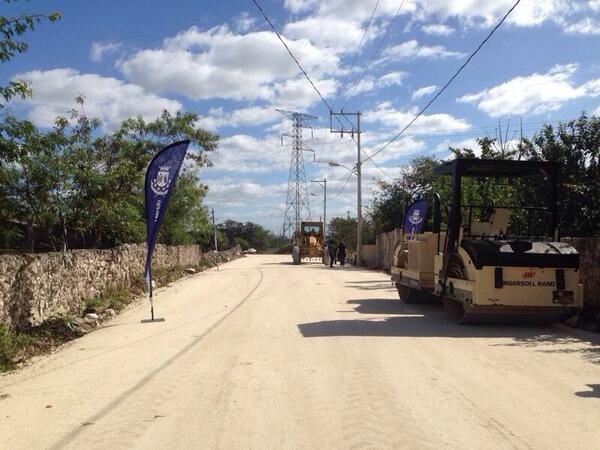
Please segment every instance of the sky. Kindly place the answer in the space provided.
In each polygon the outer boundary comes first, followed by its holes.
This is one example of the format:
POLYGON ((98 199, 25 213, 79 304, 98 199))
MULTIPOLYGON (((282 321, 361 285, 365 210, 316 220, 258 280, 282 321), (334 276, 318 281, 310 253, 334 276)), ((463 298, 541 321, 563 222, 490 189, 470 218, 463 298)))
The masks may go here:
MULTIPOLYGON (((329 110, 298 68, 252 1, 138 0, 64 1, 0 3, 0 16, 12 17, 23 12, 60 12, 64 18, 57 23, 43 24, 26 36, 30 51, 0 66, 0 84, 14 78, 30 81, 34 96, 26 101, 12 101, 8 110, 43 127, 51 127, 55 117, 73 108, 75 96, 84 95, 86 112, 101 119, 106 133, 115 129, 127 117, 140 114, 151 121, 163 110, 198 113, 198 126, 221 136, 218 150, 209 155, 214 167, 200 169, 198 178, 210 188, 205 204, 214 208, 217 221, 228 219, 257 222, 278 233, 282 230, 291 151, 288 139, 280 137, 291 130, 291 122, 276 109, 302 112, 315 116, 304 131, 305 145, 315 152, 303 152, 307 180, 327 178, 328 217, 356 215, 356 179, 349 170, 356 162, 356 145, 350 136, 330 133, 329 110), (330 167, 329 160, 347 167, 330 167)), ((409 122, 466 59, 513 4, 514 0, 262 0, 258 1, 332 110, 361 111, 363 158, 381 148, 409 122)), ((363 165, 363 205, 369 207, 379 180, 391 181, 410 160, 422 155, 449 156, 448 146, 476 148, 476 137, 495 137, 499 127, 510 138, 533 135, 543 124, 574 119, 582 112, 600 115, 600 0, 523 0, 462 73, 407 132, 363 165)), ((322 216, 323 191, 319 184, 309 183, 312 219, 322 216)))

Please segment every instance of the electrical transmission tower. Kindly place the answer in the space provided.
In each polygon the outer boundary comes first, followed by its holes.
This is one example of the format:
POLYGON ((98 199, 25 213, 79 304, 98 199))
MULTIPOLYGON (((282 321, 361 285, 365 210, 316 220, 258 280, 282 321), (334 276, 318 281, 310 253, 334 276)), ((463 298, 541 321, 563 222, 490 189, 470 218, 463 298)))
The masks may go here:
POLYGON ((300 230, 301 221, 308 219, 310 215, 309 194, 305 171, 303 153, 305 151, 311 151, 314 155, 314 150, 303 147, 303 128, 308 128, 304 121, 310 119, 316 119, 316 117, 306 114, 278 109, 277 111, 292 121, 292 130, 288 133, 282 134, 282 145, 284 136, 292 138, 292 146, 286 202, 283 229, 283 235, 288 242, 294 238, 294 234, 300 230))

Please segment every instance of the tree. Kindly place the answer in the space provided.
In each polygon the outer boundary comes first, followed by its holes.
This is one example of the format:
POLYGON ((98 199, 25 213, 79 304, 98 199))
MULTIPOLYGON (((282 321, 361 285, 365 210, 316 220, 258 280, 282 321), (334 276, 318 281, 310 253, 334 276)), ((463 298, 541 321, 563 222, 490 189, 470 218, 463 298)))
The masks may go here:
MULTIPOLYGON (((600 196, 600 118, 581 114, 580 118, 564 123, 559 123, 558 126, 544 125, 539 133, 535 135, 526 147, 525 157, 533 160, 557 161, 559 168, 559 208, 563 233, 575 236, 596 236, 600 234, 600 206, 597 201, 600 196)), ((542 186, 537 186, 529 189, 528 195, 532 197, 541 197, 546 189, 542 186)))
MULTIPOLYGON (((600 119, 582 114, 578 119, 554 126, 546 125, 530 139, 523 138, 512 148, 506 144, 507 131, 500 144, 488 136, 478 139, 479 150, 450 148, 454 156, 458 158, 509 159, 526 159, 556 162, 559 169, 559 205, 563 234, 574 236, 592 236, 600 234, 600 206, 596 200, 600 197, 600 119)), ((448 205, 450 190, 449 177, 433 177, 433 169, 442 162, 426 156, 416 159, 401 170, 401 177, 390 183, 380 183, 370 211, 378 231, 385 231, 401 226, 405 204, 420 197, 429 198, 436 192, 440 194, 442 205, 448 205)), ((531 179, 481 178, 465 178, 462 182, 462 204, 485 205, 491 202, 497 206, 519 207, 526 206, 545 206, 549 205, 550 187, 546 181, 536 177, 531 179)), ((510 233, 517 234, 531 227, 533 232, 550 232, 547 228, 549 211, 536 212, 530 219, 524 210, 515 209, 511 215, 510 233)))
MULTIPOLYGON (((55 22, 61 18, 60 12, 53 12, 48 14, 25 14, 14 17, 10 17, 0 16, 0 63, 5 63, 9 61, 17 55, 28 51, 28 45, 20 38, 26 33, 35 29, 35 26, 43 21, 55 22)), ((14 97, 26 98, 31 95, 31 90, 26 82, 17 80, 18 81, 10 81, 7 86, 0 86, 0 96, 3 100, 0 103, 0 109, 4 107, 4 104, 14 97)), ((4 0, 5 3, 14 3, 18 0, 4 0)))
POLYGON ((0 139, 9 151, 0 153, 0 221, 4 224, 26 223, 27 247, 44 249, 46 245, 56 250, 71 247, 108 247, 128 242, 143 242, 145 234, 144 212, 143 207, 145 170, 151 158, 166 144, 175 140, 190 139, 191 144, 189 153, 172 196, 158 241, 173 244, 184 244, 201 241, 211 229, 202 201, 208 188, 199 183, 195 175, 198 167, 210 164, 205 152, 215 149, 218 137, 194 127, 198 116, 188 113, 171 114, 165 111, 159 118, 151 122, 136 118, 126 120, 121 128, 109 136, 99 134, 100 121, 86 116, 83 110, 84 98, 77 98, 80 110, 74 109, 65 117, 57 117, 54 128, 43 133, 31 123, 8 116, 0 124, 0 139))
POLYGON ((374 200, 369 212, 374 222, 377 232, 389 231, 402 226, 405 207, 411 202, 423 198, 430 198, 435 193, 439 193, 446 204, 449 200, 450 186, 448 177, 434 177, 433 169, 441 163, 432 157, 420 157, 412 160, 410 164, 402 168, 400 177, 391 183, 380 182, 378 190, 375 194, 374 200))
POLYGON ((271 232, 260 225, 249 221, 245 223, 238 222, 233 220, 226 220, 224 223, 219 225, 219 228, 225 235, 228 248, 232 247, 238 244, 245 250, 249 248, 254 248, 259 251, 263 251, 269 248, 276 247, 278 238, 271 232))

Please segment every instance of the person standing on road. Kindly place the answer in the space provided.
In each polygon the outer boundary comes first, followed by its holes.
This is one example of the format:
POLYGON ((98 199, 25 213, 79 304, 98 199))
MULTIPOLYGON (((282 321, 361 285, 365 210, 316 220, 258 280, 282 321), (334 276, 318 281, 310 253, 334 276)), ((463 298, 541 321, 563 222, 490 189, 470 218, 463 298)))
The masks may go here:
POLYGON ((341 266, 345 266, 346 254, 346 249, 345 244, 342 240, 340 242, 337 249, 337 258, 340 263, 341 266))
POLYGON ((328 244, 328 248, 330 268, 332 268, 335 261, 336 253, 335 243, 333 239, 329 239, 328 244))

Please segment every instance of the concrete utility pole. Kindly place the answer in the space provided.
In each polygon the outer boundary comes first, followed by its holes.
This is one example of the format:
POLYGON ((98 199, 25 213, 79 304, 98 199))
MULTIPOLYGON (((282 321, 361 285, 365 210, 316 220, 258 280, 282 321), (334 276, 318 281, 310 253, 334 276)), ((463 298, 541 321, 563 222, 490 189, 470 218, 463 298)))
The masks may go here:
POLYGON ((325 177, 323 180, 311 180, 311 182, 315 183, 319 183, 320 186, 323 187, 324 191, 324 195, 323 202, 324 200, 323 213, 323 232, 325 237, 327 234, 326 206, 327 190, 327 181, 325 177))
POLYGON ((214 233, 214 247, 215 251, 218 251, 217 234, 217 230, 215 220, 214 212, 214 208, 211 208, 212 216, 213 227, 214 233))
POLYGON ((361 247, 362 245, 362 230, 363 226, 362 209, 362 184, 361 175, 362 171, 361 152, 361 143, 360 112, 356 112, 350 113, 341 111, 338 113, 330 111, 330 131, 333 133, 339 133, 342 138, 344 133, 349 133, 357 145, 357 161, 356 165, 357 185, 357 237, 356 260, 356 265, 361 267, 362 263, 361 247), (336 119, 340 125, 341 129, 334 129, 333 124, 333 118, 337 116, 342 116, 350 124, 350 129, 345 129, 340 119, 336 119), (350 119, 347 117, 352 117, 354 122, 350 119), (358 137, 354 140, 354 134, 358 137))

